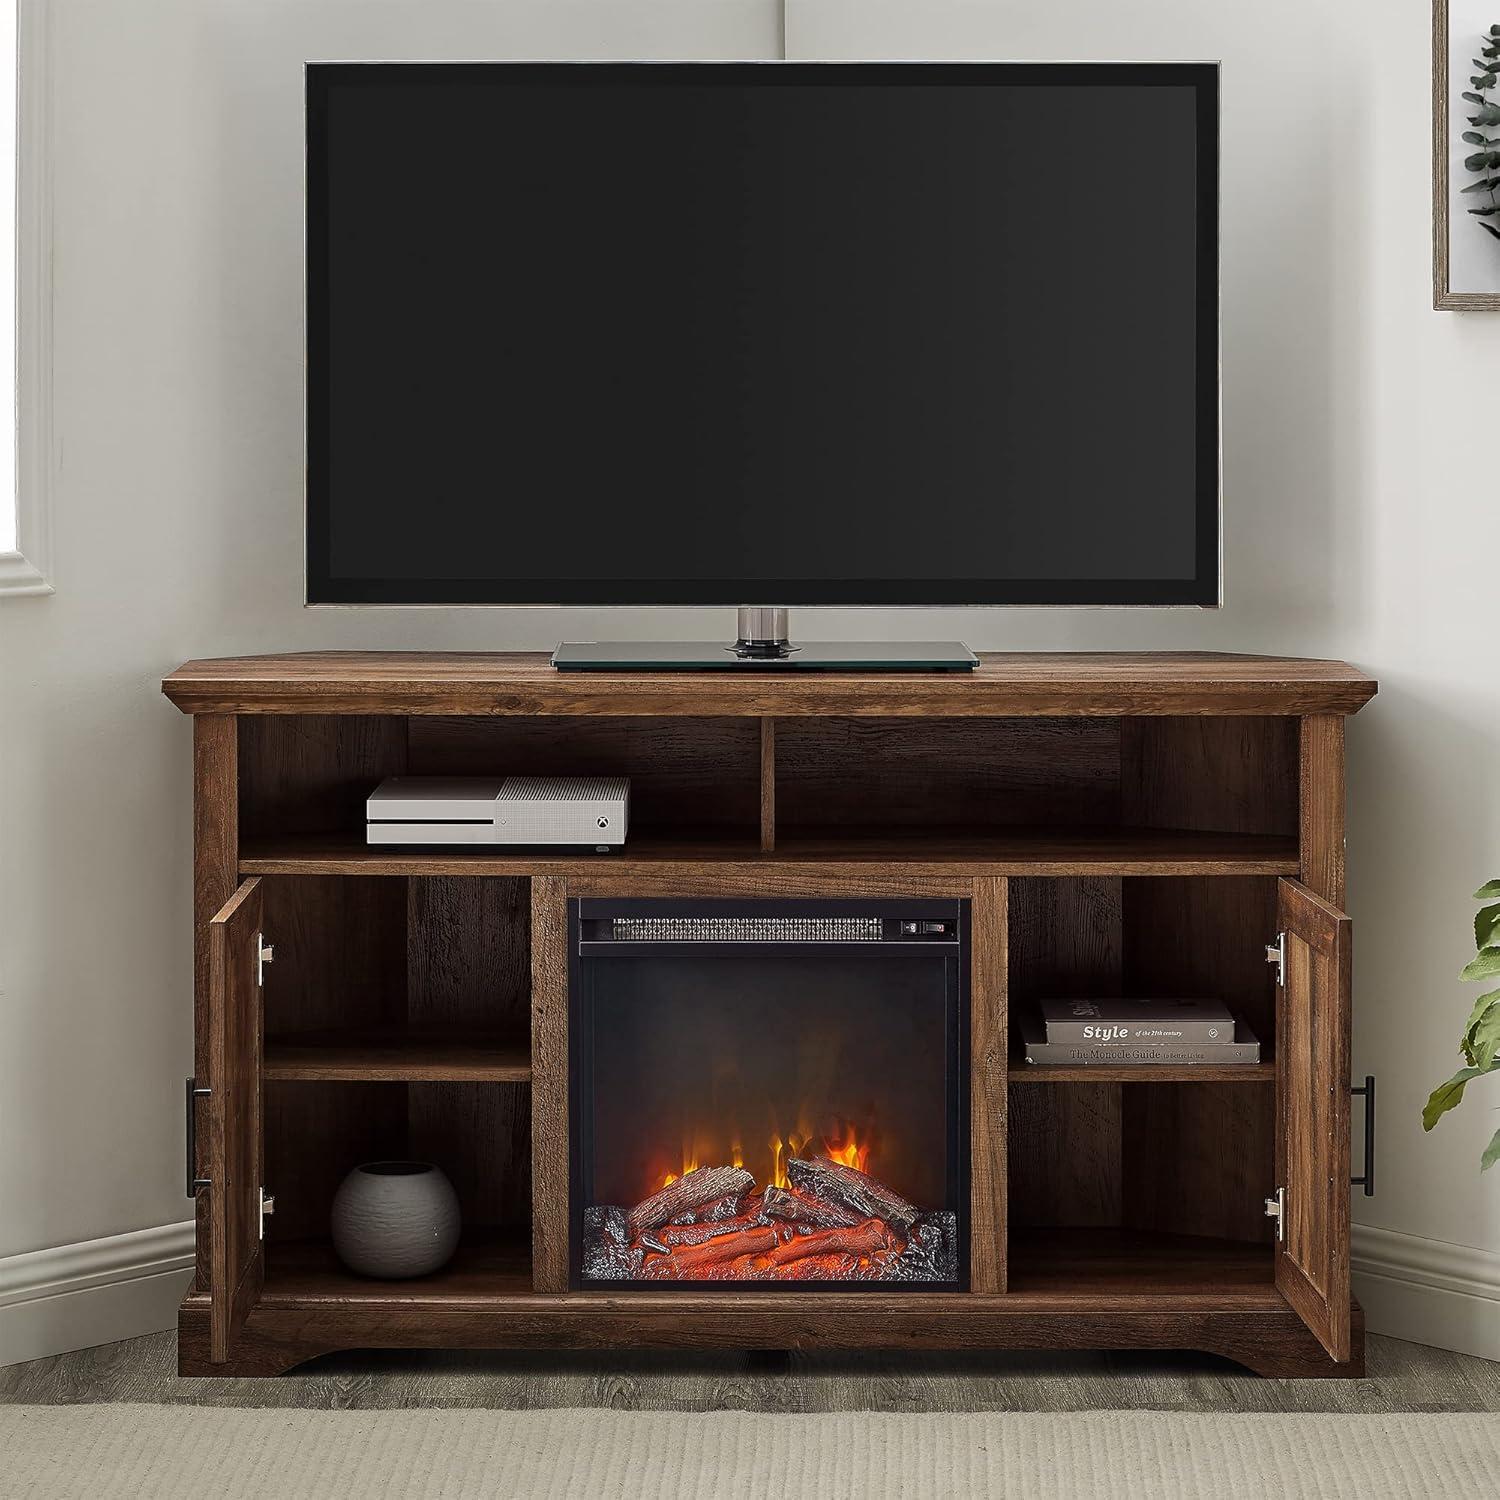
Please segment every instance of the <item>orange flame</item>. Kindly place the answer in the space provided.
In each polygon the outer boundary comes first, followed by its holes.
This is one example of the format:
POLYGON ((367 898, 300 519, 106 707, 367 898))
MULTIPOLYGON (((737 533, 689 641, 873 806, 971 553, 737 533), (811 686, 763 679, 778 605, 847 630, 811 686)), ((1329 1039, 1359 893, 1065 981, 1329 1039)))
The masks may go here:
MULTIPOLYGON (((870 1133, 858 1134, 852 1123, 839 1119, 832 1133, 817 1133, 805 1118, 799 1118, 796 1127, 784 1135, 776 1129, 766 1141, 765 1154, 755 1153, 759 1158, 750 1169, 760 1178, 768 1154, 770 1167, 762 1182, 781 1188, 789 1187, 787 1164, 791 1158, 818 1154, 861 1171, 868 1171, 872 1153, 870 1133)), ((679 1169, 663 1172, 659 1165, 654 1190, 664 1189, 700 1167, 704 1162, 721 1163, 727 1160, 736 1168, 745 1168, 745 1151, 738 1129, 721 1134, 700 1129, 685 1133, 679 1169), (727 1152, 722 1144, 726 1136, 730 1137, 727 1152)))
POLYGON ((856 1169, 862 1172, 866 1171, 870 1153, 870 1147, 867 1141, 863 1146, 858 1142, 853 1127, 847 1127, 846 1138, 841 1142, 835 1142, 824 1136, 823 1145, 825 1154, 831 1160, 856 1169))

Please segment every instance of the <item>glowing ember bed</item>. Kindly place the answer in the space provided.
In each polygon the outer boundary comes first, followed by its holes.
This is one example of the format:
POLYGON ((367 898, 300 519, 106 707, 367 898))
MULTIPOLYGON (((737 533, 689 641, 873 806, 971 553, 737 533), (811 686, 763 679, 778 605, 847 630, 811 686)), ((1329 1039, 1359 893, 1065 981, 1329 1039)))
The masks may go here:
POLYGON ((967 1288, 966 1123, 968 938, 964 909, 958 901, 580 901, 570 903, 573 1286, 777 1286, 967 1288))

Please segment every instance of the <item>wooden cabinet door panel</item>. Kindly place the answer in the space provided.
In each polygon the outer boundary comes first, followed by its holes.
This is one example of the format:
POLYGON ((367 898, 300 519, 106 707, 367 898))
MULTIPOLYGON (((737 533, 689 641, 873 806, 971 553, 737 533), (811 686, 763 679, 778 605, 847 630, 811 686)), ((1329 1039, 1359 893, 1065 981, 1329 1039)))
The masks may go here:
POLYGON ((207 1163, 210 1228, 210 1358, 217 1363, 229 1359, 233 1338, 260 1294, 264 1269, 261 1235, 262 1078, 263 1026, 259 972, 264 900, 258 878, 245 881, 210 923, 209 1077, 207 1163))
POLYGON ((1284 1186, 1283 1231, 1276 1250, 1276 1286, 1337 1362, 1350 1358, 1349 1188, 1350 1174, 1350 1054, 1352 938, 1349 918, 1299 883, 1285 878, 1279 882, 1278 913, 1285 946, 1282 981, 1277 992, 1278 1102, 1277 1181, 1284 1186))

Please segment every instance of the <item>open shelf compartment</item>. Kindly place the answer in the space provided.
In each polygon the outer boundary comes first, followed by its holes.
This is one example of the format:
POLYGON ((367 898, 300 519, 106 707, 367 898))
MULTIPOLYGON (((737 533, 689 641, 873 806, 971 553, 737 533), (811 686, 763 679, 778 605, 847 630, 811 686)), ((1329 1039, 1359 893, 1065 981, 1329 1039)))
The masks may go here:
POLYGON ((276 954, 264 975, 265 1076, 271 1081, 524 1082, 530 1078, 530 882, 508 877, 383 879, 329 876, 275 876, 264 879, 265 928, 276 954))
POLYGON ((1015 1085, 1168 1081, 1273 1084, 1276 1076, 1275 993, 1273 971, 1265 961, 1265 946, 1275 935, 1277 880, 1272 877, 1084 877, 1013 879, 1008 882, 1008 940, 1009 1078, 1015 1085), (1261 1044, 1258 1064, 1054 1066, 1025 1063, 1022 1027, 1044 999, 1220 1000, 1261 1044))

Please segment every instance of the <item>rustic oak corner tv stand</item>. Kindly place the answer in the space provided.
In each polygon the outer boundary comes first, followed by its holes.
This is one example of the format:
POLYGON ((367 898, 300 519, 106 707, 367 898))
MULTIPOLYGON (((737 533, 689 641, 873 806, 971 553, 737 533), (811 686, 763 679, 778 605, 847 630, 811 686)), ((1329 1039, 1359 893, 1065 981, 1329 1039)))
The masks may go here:
POLYGON ((1350 927, 1344 914, 1344 720, 1372 697, 1376 684, 1341 662, 1197 654, 985 656, 973 676, 722 677, 560 674, 536 656, 325 653, 189 662, 163 684, 194 726, 195 1072, 189 1086, 189 1191, 197 1201, 197 1277, 179 1316, 183 1374, 272 1375, 323 1352, 359 1347, 1182 1347, 1219 1353, 1267 1375, 1358 1375, 1363 1367, 1363 1322, 1350 1294, 1350 927), (971 941, 967 980, 966 1289, 580 1289, 570 1251, 569 902, 649 898, 957 900, 971 941), (364 796, 389 774, 629 774, 634 808, 629 845, 616 854, 368 848, 362 838, 364 796), (1064 994, 1222 997, 1263 1040, 1259 1066, 1026 1069, 1015 1040, 1017 1017, 1036 999, 1064 994), (467 1236, 448 1268, 412 1282, 370 1281, 343 1270, 328 1245, 328 1207, 341 1176, 358 1161, 398 1154, 439 1161, 458 1189, 467 1236))

